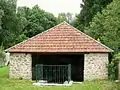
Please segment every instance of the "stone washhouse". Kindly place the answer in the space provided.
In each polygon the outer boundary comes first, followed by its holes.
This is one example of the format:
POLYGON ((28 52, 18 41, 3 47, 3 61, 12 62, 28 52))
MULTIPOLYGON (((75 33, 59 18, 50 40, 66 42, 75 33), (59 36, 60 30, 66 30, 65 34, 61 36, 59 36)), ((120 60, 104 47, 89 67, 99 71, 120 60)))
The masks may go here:
POLYGON ((108 77, 108 72, 107 65, 109 61, 108 58, 108 54, 114 50, 111 50, 111 49, 99 42, 77 29, 65 22, 62 23, 51 28, 33 37, 7 49, 6 52, 10 53, 10 66, 9 77, 12 78, 19 78, 31 80, 33 79, 34 81, 35 73, 35 65, 43 62, 47 64, 58 64, 56 65, 63 64, 71 64, 71 79, 74 81, 95 80, 93 79, 107 79, 108 77))

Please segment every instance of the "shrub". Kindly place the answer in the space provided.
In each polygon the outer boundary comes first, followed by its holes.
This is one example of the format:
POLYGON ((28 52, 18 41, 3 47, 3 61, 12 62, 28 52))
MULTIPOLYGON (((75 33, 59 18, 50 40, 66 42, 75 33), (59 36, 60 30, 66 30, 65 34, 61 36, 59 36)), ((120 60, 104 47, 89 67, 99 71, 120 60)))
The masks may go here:
POLYGON ((112 60, 108 65, 108 75, 110 80, 114 80, 118 79, 118 63, 120 59, 120 53, 116 54, 115 54, 112 60))
POLYGON ((5 64, 5 54, 3 46, 0 46, 0 67, 3 67, 5 64))
POLYGON ((108 75, 110 80, 115 80, 116 78, 116 72, 117 66, 115 65, 115 61, 114 60, 112 61, 108 64, 108 75))

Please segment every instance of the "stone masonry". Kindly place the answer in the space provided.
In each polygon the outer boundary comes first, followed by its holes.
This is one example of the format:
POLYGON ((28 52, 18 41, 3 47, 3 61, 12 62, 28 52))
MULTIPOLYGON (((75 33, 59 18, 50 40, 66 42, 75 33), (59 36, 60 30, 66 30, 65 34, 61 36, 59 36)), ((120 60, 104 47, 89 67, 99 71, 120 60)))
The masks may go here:
POLYGON ((108 71, 107 67, 108 61, 108 53, 88 53, 90 54, 85 54, 84 67, 84 80, 88 80, 101 79, 107 79, 108 77, 108 71))
MULTIPOLYGON (((107 79, 108 77, 108 71, 107 67, 108 61, 108 53, 88 53, 90 54, 85 54, 84 57, 84 80, 88 80, 101 79, 107 79)), ((19 78, 26 79, 32 79, 32 59, 31 54, 23 53, 11 53, 10 58, 10 68, 9 77, 12 78, 16 78, 21 79, 19 78)))
POLYGON ((11 53, 10 58, 10 68, 9 77, 11 78, 26 79, 32 79, 32 61, 31 54, 23 53, 11 53))

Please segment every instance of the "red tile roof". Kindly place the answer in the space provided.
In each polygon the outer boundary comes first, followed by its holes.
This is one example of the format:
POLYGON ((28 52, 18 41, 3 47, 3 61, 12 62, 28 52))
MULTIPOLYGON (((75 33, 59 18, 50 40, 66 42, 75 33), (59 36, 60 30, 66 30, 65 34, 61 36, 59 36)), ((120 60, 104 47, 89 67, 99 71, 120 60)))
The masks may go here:
POLYGON ((67 23, 63 22, 65 23, 62 23, 50 29, 35 36, 14 46, 8 49, 9 52, 111 52, 112 50, 106 46, 95 40, 89 36, 78 30, 72 26, 67 23))

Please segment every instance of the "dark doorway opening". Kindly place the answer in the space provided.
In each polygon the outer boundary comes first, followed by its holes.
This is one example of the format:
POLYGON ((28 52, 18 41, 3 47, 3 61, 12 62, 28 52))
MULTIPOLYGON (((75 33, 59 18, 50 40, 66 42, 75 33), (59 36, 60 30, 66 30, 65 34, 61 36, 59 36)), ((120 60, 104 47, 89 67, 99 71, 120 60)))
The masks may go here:
POLYGON ((74 81, 79 82, 84 80, 84 54, 76 54, 78 55, 74 54, 66 54, 60 55, 62 54, 50 55, 44 55, 46 54, 42 55, 44 54, 35 53, 33 54, 32 55, 32 79, 35 80, 36 78, 36 77, 35 73, 36 75, 35 71, 36 73, 35 65, 37 64, 52 65, 66 65, 71 64, 71 79, 74 81))

